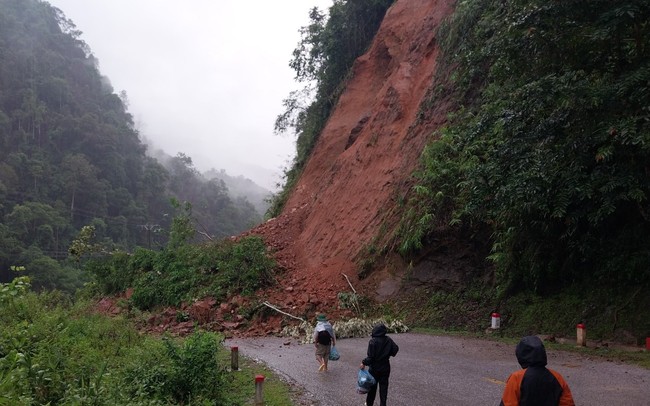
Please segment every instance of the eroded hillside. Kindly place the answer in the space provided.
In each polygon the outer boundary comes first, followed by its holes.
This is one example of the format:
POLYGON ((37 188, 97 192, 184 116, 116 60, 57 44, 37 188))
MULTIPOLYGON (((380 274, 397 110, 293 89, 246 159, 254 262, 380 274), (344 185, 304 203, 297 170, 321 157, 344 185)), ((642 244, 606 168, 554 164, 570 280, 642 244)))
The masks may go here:
POLYGON ((447 110, 445 105, 434 106, 434 112, 424 119, 418 115, 421 104, 434 85, 434 76, 439 51, 435 36, 436 28, 453 10, 454 0, 398 0, 389 10, 368 52, 356 61, 346 88, 320 136, 303 173, 280 215, 251 231, 264 237, 268 245, 275 249, 279 263, 285 270, 280 285, 265 293, 271 302, 293 314, 308 316, 317 311, 340 313, 336 308, 338 292, 349 292, 350 288, 342 273, 348 276, 353 286, 368 296, 391 292, 399 279, 392 281, 386 270, 360 282, 357 277, 358 256, 380 233, 382 225, 395 224, 398 215, 395 209, 398 198, 409 188, 409 178, 417 163, 422 149, 434 130, 444 124, 447 110))

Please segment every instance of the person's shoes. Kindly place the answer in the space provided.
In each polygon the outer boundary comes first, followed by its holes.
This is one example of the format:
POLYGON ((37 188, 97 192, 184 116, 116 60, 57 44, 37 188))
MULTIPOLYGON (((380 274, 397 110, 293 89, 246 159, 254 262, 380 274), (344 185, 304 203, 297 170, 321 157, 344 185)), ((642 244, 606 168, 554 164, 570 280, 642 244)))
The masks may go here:
POLYGON ((323 371, 325 368, 325 364, 321 364, 319 368, 319 371, 323 371))

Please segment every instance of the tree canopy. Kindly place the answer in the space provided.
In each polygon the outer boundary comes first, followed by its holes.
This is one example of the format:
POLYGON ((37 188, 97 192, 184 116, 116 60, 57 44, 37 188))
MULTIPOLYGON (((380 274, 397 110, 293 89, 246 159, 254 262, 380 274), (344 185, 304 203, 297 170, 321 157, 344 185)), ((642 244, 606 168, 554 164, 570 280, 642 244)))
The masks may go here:
POLYGON ((425 150, 410 214, 405 217, 401 240, 404 255, 419 249, 441 224, 487 227, 492 235, 492 253, 490 257, 496 267, 502 292, 514 287, 543 291, 568 283, 587 280, 603 284, 618 283, 625 286, 650 281, 650 245, 645 237, 650 231, 650 166, 650 4, 645 1, 505 1, 460 1, 454 15, 440 31, 443 70, 438 77, 447 77, 458 107, 449 124, 425 150))
POLYGON ((296 155, 291 167, 286 170, 285 175, 286 182, 282 190, 275 198, 270 209, 271 214, 278 214, 299 176, 331 112, 344 88, 348 73, 354 61, 367 50, 379 27, 387 10, 396 0, 335 0, 327 15, 316 7, 309 11, 310 24, 300 29, 301 39, 294 51, 289 65, 296 73, 296 80, 305 84, 303 89, 291 93, 283 102, 285 111, 276 118, 275 130, 280 133, 292 130, 297 137, 296 144, 296 155))
POLYGON ((164 245, 174 212, 170 197, 192 205, 193 220, 206 237, 220 238, 239 233, 262 219, 260 215, 246 199, 232 200, 223 182, 206 180, 193 166, 191 158, 181 154, 171 159, 166 167, 149 156, 125 104, 125 93, 116 94, 108 79, 99 72, 98 62, 74 25, 60 10, 41 0, 0 0, 0 152, 0 281, 10 279, 9 266, 24 265, 36 288, 56 286, 57 277, 44 276, 48 272, 76 273, 74 263, 66 261, 68 247, 83 226, 93 225, 97 240, 107 247, 131 250, 138 245, 153 248, 164 245))

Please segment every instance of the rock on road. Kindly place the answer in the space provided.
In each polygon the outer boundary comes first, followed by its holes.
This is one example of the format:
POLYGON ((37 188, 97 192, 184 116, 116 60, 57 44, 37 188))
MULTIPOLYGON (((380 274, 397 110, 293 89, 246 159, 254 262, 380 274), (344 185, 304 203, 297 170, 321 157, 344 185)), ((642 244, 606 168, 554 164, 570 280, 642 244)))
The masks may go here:
MULTIPOLYGON (((408 333, 404 334, 389 334, 401 348, 396 358, 391 358, 391 374, 387 404, 392 406, 467 405, 498 405, 508 374, 519 368, 514 353, 514 345, 478 339, 408 333)), ((306 391, 306 398, 299 405, 324 406, 363 406, 365 395, 356 394, 356 379, 358 367, 366 352, 368 338, 341 339, 336 343, 342 359, 330 362, 328 372, 318 372, 313 347, 288 338, 266 337, 250 339, 233 339, 225 341, 227 346, 238 346, 241 355, 261 362, 306 391)), ((650 370, 630 365, 589 358, 577 354, 548 350, 548 366, 561 373, 567 380, 577 405, 604 406, 622 405, 631 406, 650 406, 650 370)))

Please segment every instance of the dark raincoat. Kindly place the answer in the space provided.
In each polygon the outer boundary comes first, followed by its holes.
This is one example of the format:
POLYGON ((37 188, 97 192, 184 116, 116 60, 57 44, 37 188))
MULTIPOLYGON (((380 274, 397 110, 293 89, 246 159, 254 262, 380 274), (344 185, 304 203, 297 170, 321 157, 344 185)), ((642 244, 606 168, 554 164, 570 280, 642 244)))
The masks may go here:
POLYGON ((363 359, 362 363, 368 367, 371 374, 375 371, 378 372, 383 372, 390 371, 390 366, 389 357, 397 355, 399 348, 391 338, 386 335, 387 329, 383 323, 374 327, 371 334, 371 339, 369 342, 367 353, 367 357, 363 359))

